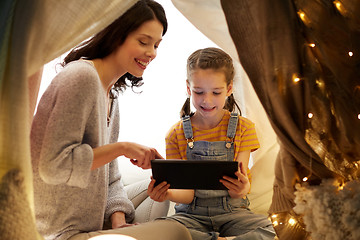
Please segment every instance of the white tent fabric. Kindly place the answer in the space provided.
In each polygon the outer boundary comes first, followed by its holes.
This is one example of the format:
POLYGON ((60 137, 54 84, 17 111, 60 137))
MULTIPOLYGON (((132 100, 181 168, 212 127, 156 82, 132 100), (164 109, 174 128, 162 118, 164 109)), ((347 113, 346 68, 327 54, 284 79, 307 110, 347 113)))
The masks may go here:
POLYGON ((271 201, 273 192, 274 166, 279 147, 275 134, 271 126, 264 110, 246 74, 241 66, 235 46, 229 33, 225 17, 221 5, 220 0, 199 0, 195 1, 189 0, 171 0, 175 6, 194 26, 215 43, 233 57, 237 73, 234 83, 235 87, 234 93, 235 97, 239 102, 244 116, 255 122, 257 132, 261 147, 252 155, 254 164, 251 169, 252 175, 252 183, 251 192, 248 196, 251 202, 251 209, 255 212, 266 214, 269 208, 271 201))

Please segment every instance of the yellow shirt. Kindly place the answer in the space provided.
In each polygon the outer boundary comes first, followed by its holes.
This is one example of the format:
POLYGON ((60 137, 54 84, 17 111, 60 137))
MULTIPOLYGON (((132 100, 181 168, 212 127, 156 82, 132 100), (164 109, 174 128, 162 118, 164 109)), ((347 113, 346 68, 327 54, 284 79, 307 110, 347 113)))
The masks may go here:
MULTIPOLYGON (((234 141, 235 153, 234 160, 237 159, 238 153, 242 151, 248 151, 246 150, 254 151, 260 147, 260 145, 257 137, 254 123, 245 117, 239 116, 239 118, 234 141)), ((166 143, 166 159, 181 159, 186 160, 186 153, 187 141, 185 137, 182 122, 181 120, 172 126, 167 134, 165 139, 166 143)), ((201 130, 193 126, 192 125, 193 133, 193 137, 194 141, 208 141, 212 142, 217 141, 226 141, 226 137, 229 119, 230 119, 230 112, 227 111, 218 125, 214 128, 205 130, 201 130)), ((250 181, 250 174, 249 179, 250 181)))

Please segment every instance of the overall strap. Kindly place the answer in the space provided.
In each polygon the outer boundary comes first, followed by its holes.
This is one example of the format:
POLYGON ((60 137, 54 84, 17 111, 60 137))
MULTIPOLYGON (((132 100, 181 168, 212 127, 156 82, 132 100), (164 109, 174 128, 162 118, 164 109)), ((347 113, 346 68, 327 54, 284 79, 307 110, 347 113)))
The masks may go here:
MULTIPOLYGON (((231 113, 231 114, 228 125, 227 134, 227 139, 228 137, 231 141, 231 143, 232 143, 236 133, 236 131, 238 120, 238 114, 236 113, 231 113)), ((229 146, 231 146, 227 144, 227 148, 229 146)))
POLYGON ((184 133, 185 137, 190 148, 193 148, 193 144, 194 140, 193 137, 193 133, 191 123, 190 117, 191 116, 187 115, 183 117, 182 116, 182 121, 184 133))

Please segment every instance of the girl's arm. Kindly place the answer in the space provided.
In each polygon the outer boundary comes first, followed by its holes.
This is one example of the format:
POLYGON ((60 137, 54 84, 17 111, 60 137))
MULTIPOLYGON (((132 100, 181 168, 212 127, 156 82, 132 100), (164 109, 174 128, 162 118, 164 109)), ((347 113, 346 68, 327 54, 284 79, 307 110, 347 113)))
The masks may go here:
POLYGON ((228 190, 230 197, 235 198, 242 198, 246 196, 250 189, 250 183, 247 175, 249 158, 250 158, 250 150, 245 151, 239 152, 239 154, 236 160, 239 164, 239 170, 235 173, 237 177, 237 179, 226 176, 222 177, 224 178, 219 181, 222 182, 228 189, 228 190))
POLYGON ((170 185, 165 182, 160 183, 160 184, 155 187, 155 179, 152 179, 148 187, 148 188, 147 192, 151 199, 155 201, 162 202, 162 201, 169 200, 178 203, 182 203, 187 204, 191 203, 194 197, 194 190, 186 189, 169 189, 170 185))

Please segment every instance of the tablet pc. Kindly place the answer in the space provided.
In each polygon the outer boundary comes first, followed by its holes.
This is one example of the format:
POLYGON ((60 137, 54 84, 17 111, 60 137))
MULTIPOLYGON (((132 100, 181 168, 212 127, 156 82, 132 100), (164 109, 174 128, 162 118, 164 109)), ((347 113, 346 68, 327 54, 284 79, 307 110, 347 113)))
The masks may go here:
POLYGON ((196 189, 219 190, 228 190, 219 180, 225 175, 230 177, 237 178, 235 173, 238 169, 238 162, 202 160, 169 160, 157 159, 151 161, 152 173, 153 177, 156 181, 155 185, 165 181, 170 184, 170 188, 175 189, 196 189))

